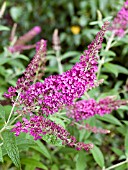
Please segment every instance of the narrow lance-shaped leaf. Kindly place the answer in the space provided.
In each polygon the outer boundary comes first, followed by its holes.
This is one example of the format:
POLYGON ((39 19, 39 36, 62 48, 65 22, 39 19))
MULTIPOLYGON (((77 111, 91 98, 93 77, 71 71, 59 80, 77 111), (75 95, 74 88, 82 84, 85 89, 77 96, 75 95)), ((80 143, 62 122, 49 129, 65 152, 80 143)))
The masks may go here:
POLYGON ((14 134, 9 131, 6 131, 2 133, 4 145, 4 147, 6 150, 8 155, 11 159, 13 163, 14 163, 16 167, 21 168, 20 161, 19 152, 18 147, 17 147, 15 138, 14 134))
POLYGON ((0 31, 9 31, 10 29, 8 27, 1 25, 0 26, 0 31))
POLYGON ((102 117, 98 115, 96 115, 97 118, 104 121, 111 123, 115 125, 117 125, 121 126, 122 125, 120 121, 112 115, 108 114, 107 114, 102 117))
POLYGON ((104 66, 106 70, 105 71, 115 74, 116 78, 117 77, 119 73, 125 74, 128 75, 128 70, 124 67, 117 65, 118 64, 105 63, 104 66))
POLYGON ((97 163, 99 166, 103 168, 104 166, 104 158, 102 153, 100 149, 96 146, 94 146, 94 147, 91 151, 92 154, 94 159, 97 163))
POLYGON ((39 147, 40 149, 45 155, 48 159, 51 159, 51 156, 44 144, 39 140, 37 140, 36 143, 39 147))
POLYGON ((85 162, 86 158, 86 153, 84 151, 80 151, 82 152, 79 152, 79 154, 78 158, 76 162, 76 170, 85 170, 85 169, 87 165, 86 164, 86 160, 85 162))
POLYGON ((76 51, 71 51, 73 52, 68 52, 61 56, 61 60, 63 60, 73 56, 79 55, 80 53, 76 51))
POLYGON ((22 158, 21 160, 22 164, 26 165, 30 165, 30 164, 35 167, 42 168, 44 170, 48 170, 48 169, 45 165, 38 161, 34 159, 30 158, 22 158))

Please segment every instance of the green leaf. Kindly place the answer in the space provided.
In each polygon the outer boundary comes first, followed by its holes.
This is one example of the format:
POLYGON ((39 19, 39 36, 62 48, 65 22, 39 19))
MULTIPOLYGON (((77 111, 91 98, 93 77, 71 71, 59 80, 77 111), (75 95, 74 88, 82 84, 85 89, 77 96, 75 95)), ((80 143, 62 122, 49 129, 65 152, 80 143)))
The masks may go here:
POLYGON ((3 157, 2 152, 2 148, 0 146, 0 162, 3 162, 3 157))
POLYGON ((128 69, 127 69, 124 67, 123 67, 116 64, 106 63, 105 62, 104 67, 106 70, 106 72, 109 72, 115 74, 116 78, 120 72, 121 73, 128 75, 128 69))
POLYGON ((72 64, 68 64, 66 65, 65 63, 64 67, 64 71, 70 70, 71 69, 73 65, 72 64))
POLYGON ((6 121, 5 118, 5 111, 3 106, 1 104, 0 106, 0 116, 4 122, 6 121))
POLYGON ((23 60, 29 61, 29 58, 26 56, 22 54, 18 55, 17 54, 16 58, 25 59, 23 60))
POLYGON ((123 134, 121 135, 125 137, 125 133, 123 132, 126 132, 126 125, 123 125, 116 128, 116 130, 121 134, 123 134))
POLYGON ((99 166, 103 168, 104 166, 104 158, 102 153, 100 149, 96 146, 94 146, 94 147, 91 151, 92 154, 94 159, 97 163, 99 166))
MULTIPOLYGON (((91 10, 90 8, 91 15, 93 19, 96 18, 96 14, 97 6, 97 2, 93 0, 90 0, 89 4, 90 3, 91 10)), ((99 20, 99 22, 100 22, 100 21, 99 20)))
POLYGON ((44 154, 43 155, 47 157, 49 159, 51 159, 51 156, 44 144, 39 140, 35 141, 35 142, 38 146, 40 151, 42 151, 40 152, 44 154))
POLYGON ((66 52, 65 54, 61 56, 61 60, 67 59, 67 58, 75 56, 81 54, 79 52, 75 51, 69 51, 71 52, 66 52))
POLYGON ((59 170, 58 166, 55 164, 53 164, 51 168, 51 170, 59 170))
POLYGON ((114 56, 112 57, 116 56, 116 53, 112 51, 108 50, 110 51, 102 51, 101 53, 101 57, 102 55, 107 56, 114 56))
POLYGON ((23 158, 22 160, 21 158, 21 163, 25 165, 32 165, 36 168, 42 168, 44 170, 48 170, 48 168, 44 165, 42 165, 44 164, 34 159, 30 158, 23 158))
POLYGON ((117 96, 117 90, 113 89, 111 90, 110 90, 107 92, 99 94, 98 99, 97 97, 98 102, 99 100, 108 96, 117 96))
POLYGON ((55 54, 55 51, 54 50, 50 50, 48 51, 47 52, 47 56, 53 54, 55 54))
POLYGON ((47 60, 51 60, 52 59, 57 57, 53 55, 48 55, 47 58, 47 60))
POLYGON ((107 63, 113 60, 113 58, 108 57, 110 58, 105 58, 104 63, 107 63))
MULTIPOLYGON (((80 130, 79 134, 80 132, 79 139, 81 142, 82 140, 85 139, 87 140, 91 134, 91 131, 90 131, 83 129, 84 130, 80 130)), ((85 120, 85 124, 89 124, 91 126, 95 126, 96 118, 95 117, 91 117, 90 119, 85 120)))
POLYGON ((18 21, 22 15, 23 9, 20 7, 12 7, 10 10, 11 17, 12 17, 14 21, 18 21))
POLYGON ((5 115, 6 121, 8 117, 12 108, 12 106, 10 105, 5 105, 4 107, 5 113, 5 115))
POLYGON ((97 118, 104 121, 111 123, 115 125, 117 125, 121 126, 122 125, 120 121, 112 115, 111 114, 107 114, 103 116, 104 117, 97 115, 96 116, 97 118))
POLYGON ((35 170, 36 167, 29 164, 26 165, 24 170, 35 170))
POLYGON ((68 62, 73 63, 79 62, 79 58, 81 57, 77 56, 75 57, 68 62))
POLYGON ((56 67, 51 66, 53 67, 50 66, 49 68, 47 65, 46 72, 50 72, 50 73, 54 72, 58 72, 58 68, 56 67))
POLYGON ((128 106, 122 106, 117 110, 128 110, 128 106))
POLYGON ((127 163, 123 164, 119 166, 112 170, 127 170, 128 168, 127 163))
MULTIPOLYGON (((125 68, 125 67, 118 65, 116 65, 116 68, 120 74, 121 73, 128 75, 128 69, 125 68)), ((114 63, 114 65, 115 65, 115 64, 114 63)))
POLYGON ((51 168, 51 170, 59 170, 58 166, 55 164, 53 164, 51 168))
POLYGON ((31 140, 27 139, 24 138, 26 137, 22 138, 18 138, 21 136, 17 136, 19 137, 16 137, 16 141, 17 145, 27 145, 25 144, 30 145, 35 145, 35 142, 31 140))
POLYGON ((128 127, 128 121, 121 121, 124 122, 128 127))
POLYGON ((43 140, 50 144, 57 146, 62 146, 62 140, 59 139, 55 136, 51 134, 45 134, 47 135, 43 135, 42 138, 43 140))
POLYGON ((74 15, 74 6, 72 2, 68 2, 67 4, 67 8, 71 17, 75 16, 74 15))
POLYGON ((111 148, 114 153, 119 156, 123 155, 123 151, 117 148, 117 147, 113 147, 111 148))
POLYGON ((65 125, 62 119, 58 118, 55 117, 51 115, 49 118, 49 119, 53 121, 57 124, 59 124, 65 128, 65 125))
POLYGON ((0 61, 0 65, 2 65, 12 60, 11 58, 1 58, 0 61))
POLYGON ((8 27, 1 25, 0 26, 0 31, 9 31, 10 29, 8 27))
POLYGON ((128 159, 128 128, 125 135, 125 152, 128 159))
POLYGON ((16 141, 19 151, 19 152, 27 150, 32 146, 35 146, 35 141, 34 140, 26 139, 26 134, 23 133, 21 134, 17 137, 16 136, 16 141))
POLYGON ((18 146, 17 148, 15 137, 13 133, 8 131, 4 131, 2 134, 3 138, 4 147, 7 152, 8 156, 10 157, 12 161, 15 165, 16 167, 21 168, 20 160, 18 146))
POLYGON ((90 25, 97 25, 102 23, 102 21, 93 21, 88 24, 90 25))
POLYGON ((99 2, 100 10, 104 11, 106 8, 108 1, 109 0, 103 0, 105 1, 99 0, 99 2))
POLYGON ((81 151, 77 154, 79 155, 77 160, 76 163, 76 170, 85 170, 85 169, 87 165, 86 164, 86 160, 85 162, 86 158, 86 153, 83 151, 81 151))
POLYGON ((79 22, 80 26, 85 27, 85 26, 87 23, 87 17, 85 15, 81 15, 80 19, 79 17, 79 22))
POLYGON ((4 66, 0 66, 0 74, 5 77, 6 77, 6 70, 4 66))

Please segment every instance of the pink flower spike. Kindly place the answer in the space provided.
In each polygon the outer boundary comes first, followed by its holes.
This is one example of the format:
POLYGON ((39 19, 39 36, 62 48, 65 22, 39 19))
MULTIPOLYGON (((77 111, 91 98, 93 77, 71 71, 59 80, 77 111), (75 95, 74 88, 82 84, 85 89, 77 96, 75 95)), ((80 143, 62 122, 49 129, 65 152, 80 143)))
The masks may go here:
POLYGON ((128 27, 128 0, 124 3, 124 4, 120 11, 118 12, 112 23, 112 25, 110 29, 113 31, 114 31, 115 35, 121 37, 123 37, 125 34, 125 32, 128 27))
POLYGON ((25 133, 29 133, 30 135, 34 137, 34 140, 37 140, 42 138, 42 135, 49 134, 49 135, 52 134, 56 136, 57 138, 61 139, 64 145, 68 145, 70 147, 74 147, 77 149, 75 150, 80 150, 84 149, 84 150, 88 151, 93 148, 93 144, 86 144, 82 142, 77 142, 76 138, 73 136, 71 136, 69 132, 65 130, 62 126, 56 124, 50 120, 47 119, 42 116, 33 116, 35 117, 30 117, 30 120, 26 120, 26 118, 23 118, 23 122, 21 123, 16 123, 15 126, 12 131, 16 133, 15 134, 17 137, 21 132, 25 133))
POLYGON ((85 100, 81 100, 77 102, 76 102, 70 106, 67 106, 67 116, 70 118, 72 118, 76 120, 77 121, 83 120, 92 117, 97 114, 101 116, 103 116, 105 114, 110 114, 113 110, 117 110, 121 105, 127 105, 128 103, 128 101, 124 100, 115 100, 115 98, 111 96, 107 97, 103 99, 99 99, 101 100, 98 102, 97 102, 93 99, 85 100))
MULTIPOLYGON (((102 41, 103 41, 103 37, 109 25, 109 22, 105 22, 100 32, 97 33, 96 37, 93 41, 88 47, 88 50, 85 50, 84 54, 80 57, 80 61, 77 63, 69 70, 60 75, 52 75, 46 78, 45 79, 43 83, 42 82, 38 82, 28 87, 28 84, 27 87, 29 89, 25 89, 23 93, 20 98, 21 102, 27 106, 29 106, 33 105, 34 101, 38 101, 38 103, 40 107, 40 113, 44 114, 48 116, 49 114, 53 114, 64 107, 66 105, 68 106, 73 104, 74 99, 79 98, 89 89, 95 87, 96 85, 95 80, 96 82, 96 74, 98 62, 97 53, 101 47, 102 41)), ((37 43, 37 50, 39 49, 40 43, 41 42, 37 43)), ((26 72, 26 76, 27 74, 29 75, 27 69, 26 72)), ((18 82, 18 84, 24 84, 19 82, 18 82)), ((23 81, 20 82, 24 82, 24 79, 23 81)), ((31 67, 33 67, 32 64, 31 67)), ((45 43, 44 46, 45 48, 45 43)))
POLYGON ((35 26, 33 29, 38 35, 41 31, 41 27, 40 26, 35 26))
POLYGON ((40 26, 36 26, 34 27, 29 31, 27 33, 20 37, 19 38, 15 43, 13 46, 8 47, 8 50, 12 53, 17 52, 21 52, 21 51, 30 49, 35 47, 35 43, 34 45, 25 45, 26 43, 32 40, 35 36, 41 32, 41 27, 40 26))

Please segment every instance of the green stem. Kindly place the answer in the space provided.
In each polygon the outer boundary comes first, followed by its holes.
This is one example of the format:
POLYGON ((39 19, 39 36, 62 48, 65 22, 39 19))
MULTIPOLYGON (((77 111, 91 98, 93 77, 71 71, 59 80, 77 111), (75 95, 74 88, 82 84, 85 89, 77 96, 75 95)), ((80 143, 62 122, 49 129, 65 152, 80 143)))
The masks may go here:
POLYGON ((15 120, 19 118, 22 114, 21 114, 16 117, 11 121, 9 127, 8 125, 14 110, 16 103, 17 102, 20 95, 20 92, 19 92, 17 97, 13 105, 10 113, 7 121, 4 125, 2 129, 0 131, 0 137, 3 141, 3 138, 1 134, 5 129, 12 129, 13 126, 10 126, 15 120))
POLYGON ((19 114, 18 116, 13 119, 10 123, 11 126, 15 121, 16 120, 23 114, 19 114))
POLYGON ((98 80, 101 70, 102 66, 104 63, 105 57, 102 57, 102 58, 99 63, 98 69, 97 78, 98 80))
POLYGON ((117 164, 105 169, 106 170, 110 170, 117 167, 122 165, 126 163, 128 163, 128 159, 126 159, 126 160, 117 164))
MULTIPOLYGON (((108 51, 111 47, 111 45, 115 35, 114 31, 111 35, 111 36, 108 41, 106 46, 105 51, 108 51)), ((98 80, 101 70, 102 66, 104 63, 105 57, 104 55, 100 61, 98 68, 97 78, 98 80)))
MULTIPOLYGON (((0 131, 0 137, 2 140, 2 135, 1 134, 4 130, 8 128, 8 126, 7 126, 10 120, 12 115, 17 101, 20 95, 20 92, 19 92, 17 97, 13 105, 10 113, 7 121, 3 127, 0 131)), ((16 120, 17 116, 16 118, 13 120, 16 120)), ((12 120, 12 122, 13 122, 13 121, 12 120)))
POLYGON ((11 126, 10 125, 12 125, 13 122, 18 119, 21 115, 21 114, 16 117, 11 121, 9 127, 8 125, 7 127, 7 122, 2 129, 0 131, 0 138, 3 140, 1 133, 6 129, 12 129, 13 126, 11 126))
POLYGON ((70 122, 70 119, 62 116, 58 114, 57 117, 59 117, 65 120, 70 122))
POLYGON ((7 121, 6 126, 8 124, 13 113, 16 103, 17 102, 20 95, 20 92, 19 92, 17 97, 13 105, 9 116, 7 121))
POLYGON ((56 57, 58 65, 59 73, 60 74, 61 74, 65 71, 63 71, 63 67, 61 63, 60 54, 60 50, 57 50, 56 53, 56 57))
POLYGON ((115 34, 116 33, 112 32, 111 36, 108 41, 106 46, 105 51, 108 51, 111 47, 112 42, 114 38, 115 34))

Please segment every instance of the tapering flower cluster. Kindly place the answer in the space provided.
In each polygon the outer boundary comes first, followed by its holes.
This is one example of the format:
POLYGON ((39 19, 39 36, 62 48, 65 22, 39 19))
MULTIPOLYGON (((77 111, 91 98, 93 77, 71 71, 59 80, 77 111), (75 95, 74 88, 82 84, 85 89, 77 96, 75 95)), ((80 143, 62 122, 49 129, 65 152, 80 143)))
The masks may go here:
POLYGON ((9 47, 9 51, 13 53, 18 51, 21 52, 21 51, 33 48, 35 48, 35 45, 25 45, 25 44, 35 37, 35 36, 41 32, 41 28, 38 26, 36 26, 33 28, 28 32, 19 38, 12 47, 9 47))
POLYGON ((40 44, 38 44, 38 50, 36 50, 36 53, 34 57, 26 69, 22 77, 23 78, 18 79, 17 84, 17 85, 16 89, 20 89, 21 88, 25 90, 35 81, 36 77, 37 70, 38 72, 40 68, 41 70, 40 66, 42 63, 42 61, 45 65, 46 57, 46 46, 47 48, 46 40, 43 40, 43 38, 40 42, 40 44))
POLYGON ((95 126, 90 126, 89 124, 83 125, 84 124, 81 125, 80 123, 79 128, 80 130, 84 129, 91 132, 95 133, 106 134, 110 133, 110 130, 98 128, 95 126))
POLYGON ((105 115, 103 114, 108 114, 112 112, 113 110, 117 110, 121 105, 126 105, 128 102, 128 101, 124 100, 126 101, 120 100, 116 100, 112 97, 110 96, 108 97, 107 97, 103 99, 102 99, 98 102, 97 102, 93 99, 86 100, 82 100, 75 103, 68 107, 67 108, 67 116, 76 120, 77 121, 78 121, 82 120, 87 119, 94 116, 94 115, 99 114, 101 116, 105 115))
POLYGON ((22 124, 21 122, 17 122, 12 130, 15 133, 17 137, 21 132, 28 133, 33 136, 35 140, 43 138, 42 137, 42 135, 50 134, 54 135, 58 138, 62 140, 63 144, 67 145, 71 147, 75 147, 78 151, 79 150, 83 149, 87 151, 91 149, 93 146, 93 144, 86 144, 81 142, 77 142, 75 137, 70 135, 71 134, 62 127, 47 119, 42 116, 34 116, 29 118, 31 119, 29 120, 28 120, 25 118, 21 119, 23 120, 22 124))
POLYGON ((45 64, 46 59, 45 55, 46 57, 46 41, 42 39, 38 45, 38 50, 37 50, 35 55, 34 57, 26 69, 22 77, 18 79, 16 87, 11 87, 8 89, 8 93, 9 94, 5 93, 5 97, 10 98, 16 95, 16 92, 21 91, 27 90, 31 85, 33 81, 35 81, 36 78, 37 80, 36 73, 40 71, 40 69, 43 71, 41 67, 40 66, 40 65, 45 64))
POLYGON ((58 35, 58 29, 55 29, 53 35, 52 40, 53 48, 55 51, 59 51, 61 48, 60 43, 60 39, 58 35))
POLYGON ((112 23, 112 28, 111 29, 116 33, 114 34, 120 37, 123 37, 127 28, 128 28, 128 0, 125 1, 127 2, 125 2, 123 7, 121 9, 117 14, 117 15, 114 19, 112 23))
POLYGON ((53 75, 46 78, 45 79, 43 83, 39 82, 36 83, 32 85, 23 93, 22 92, 20 97, 21 97, 20 101, 22 101, 21 104, 23 103, 27 106, 31 106, 36 101, 36 105, 40 106, 40 108, 42 111, 42 113, 47 115, 52 114, 56 112, 60 109, 66 105, 70 105, 72 104, 74 99, 81 97, 84 93, 86 91, 90 88, 94 86, 95 86, 96 75, 95 74, 97 70, 97 57, 96 55, 101 46, 103 39, 103 37, 108 27, 109 23, 105 21, 105 23, 101 30, 96 36, 96 37, 92 43, 88 46, 88 50, 85 50, 84 54, 80 57, 80 62, 75 64, 71 69, 67 71, 60 75, 53 75))

